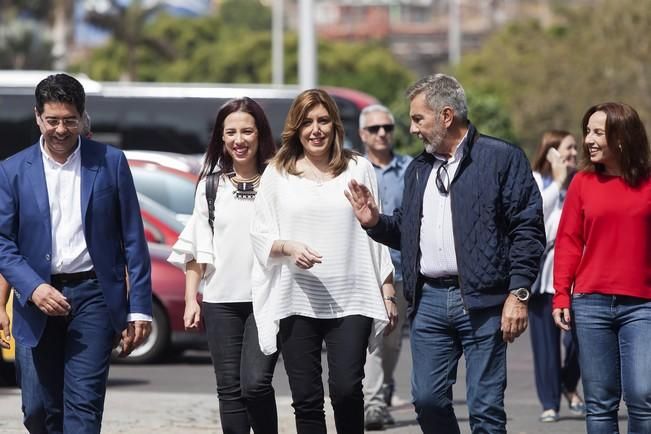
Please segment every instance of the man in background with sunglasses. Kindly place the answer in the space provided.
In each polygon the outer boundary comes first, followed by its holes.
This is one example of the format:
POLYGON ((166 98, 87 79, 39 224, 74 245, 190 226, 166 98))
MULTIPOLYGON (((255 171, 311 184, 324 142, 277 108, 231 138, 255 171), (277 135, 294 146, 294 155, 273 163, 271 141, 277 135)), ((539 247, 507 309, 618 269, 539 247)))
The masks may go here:
POLYGON ((423 141, 425 149, 407 168, 402 206, 391 215, 381 215, 369 190, 352 180, 347 195, 357 217, 373 239, 401 251, 405 298, 409 303, 411 349, 413 362, 412 377, 412 393, 418 421, 424 433, 456 434, 460 432, 453 407, 452 386, 456 380, 458 360, 464 353, 466 364, 467 402, 472 432, 506 433, 506 414, 504 410, 504 394, 507 379, 506 346, 527 328, 529 289, 535 280, 545 244, 541 198, 526 157, 522 150, 501 140, 480 134, 469 121, 465 92, 455 78, 441 74, 424 77, 407 90, 410 106, 410 132, 423 141))
MULTIPOLYGON (((391 249, 390 253, 395 270, 394 275, 394 285, 397 295, 390 301, 397 305, 399 318, 395 331, 383 338, 374 352, 367 354, 364 383, 365 407, 365 430, 382 430, 387 425, 391 425, 395 423, 389 411, 395 388, 393 373, 397 364, 400 353, 402 340, 402 331, 406 316, 407 303, 404 297, 400 254, 399 250, 391 249)), ((404 185, 404 174, 412 158, 408 156, 397 154, 393 151, 394 139, 394 116, 388 108, 382 105, 376 104, 365 107, 361 112, 359 119, 359 135, 365 147, 367 159, 373 164, 377 178, 382 208, 385 212, 389 212, 401 206, 404 185)))
POLYGON ((152 312, 150 262, 134 185, 124 154, 115 148, 82 137, 86 94, 81 84, 68 74, 49 75, 36 86, 35 118, 42 135, 37 143, 0 163, 0 272, 14 288, 13 319, 13 335, 22 351, 17 352, 17 364, 21 366, 21 357, 32 364, 39 382, 22 391, 25 425, 31 433, 40 430, 30 423, 29 412, 42 404, 47 433, 100 433, 111 351, 116 337, 121 335, 122 354, 126 355, 145 340, 150 333, 152 312), (131 286, 127 294, 125 266, 131 286))

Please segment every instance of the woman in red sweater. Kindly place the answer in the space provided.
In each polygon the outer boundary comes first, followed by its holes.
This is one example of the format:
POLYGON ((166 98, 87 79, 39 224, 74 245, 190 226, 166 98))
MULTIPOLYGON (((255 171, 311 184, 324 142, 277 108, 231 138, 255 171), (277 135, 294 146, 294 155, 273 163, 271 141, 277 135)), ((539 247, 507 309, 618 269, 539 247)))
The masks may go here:
POLYGON ((651 433, 651 282, 651 152, 645 129, 636 111, 628 105, 617 103, 603 103, 590 108, 583 117, 584 152, 581 163, 582 171, 575 176, 568 190, 557 235, 554 265, 554 282, 553 317, 559 327, 567 331, 573 326, 577 338, 587 416, 587 433, 619 433, 617 416, 622 392, 627 405, 629 433, 651 433))

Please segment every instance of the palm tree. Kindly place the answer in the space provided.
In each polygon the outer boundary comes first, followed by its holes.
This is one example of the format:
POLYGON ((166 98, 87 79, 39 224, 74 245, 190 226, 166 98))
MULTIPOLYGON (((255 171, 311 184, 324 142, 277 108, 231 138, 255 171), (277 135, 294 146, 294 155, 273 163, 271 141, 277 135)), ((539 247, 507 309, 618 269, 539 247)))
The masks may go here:
POLYGON ((50 18, 52 29, 52 55, 54 59, 54 68, 64 70, 67 68, 68 60, 67 56, 69 48, 73 44, 74 31, 74 0, 55 0, 53 6, 52 13, 50 18))
POLYGON ((140 0, 132 0, 127 6, 116 0, 109 0, 110 7, 105 13, 94 10, 87 11, 85 19, 92 25, 110 32, 115 40, 125 45, 127 54, 127 80, 136 80, 138 63, 136 54, 138 48, 144 45, 151 48, 161 55, 170 58, 174 58, 174 52, 162 41, 148 36, 145 32, 145 24, 162 9, 161 2, 147 2, 140 0))

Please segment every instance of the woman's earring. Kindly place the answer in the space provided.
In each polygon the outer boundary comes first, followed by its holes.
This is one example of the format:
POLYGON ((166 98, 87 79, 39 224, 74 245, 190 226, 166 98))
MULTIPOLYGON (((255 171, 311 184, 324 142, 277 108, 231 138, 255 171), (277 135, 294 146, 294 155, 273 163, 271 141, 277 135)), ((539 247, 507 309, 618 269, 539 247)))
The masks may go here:
POLYGON ((618 147, 620 152, 623 152, 622 146, 620 142, 618 145, 618 147))

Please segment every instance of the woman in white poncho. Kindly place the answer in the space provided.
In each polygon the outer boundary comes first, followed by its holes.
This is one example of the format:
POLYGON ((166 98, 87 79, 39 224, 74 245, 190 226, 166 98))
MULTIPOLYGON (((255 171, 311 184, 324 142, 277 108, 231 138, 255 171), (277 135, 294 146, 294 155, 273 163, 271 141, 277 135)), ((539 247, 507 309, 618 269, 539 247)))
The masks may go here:
POLYGON ((386 329, 391 330, 397 318, 392 280, 393 268, 387 248, 372 241, 360 227, 344 194, 348 181, 355 179, 377 192, 374 170, 368 161, 343 148, 343 128, 336 104, 323 90, 311 89, 300 94, 292 104, 283 131, 281 149, 264 172, 256 201, 251 233, 256 260, 253 269, 253 303, 261 348, 267 355, 276 351, 277 336, 291 388, 298 434, 325 434, 324 396, 321 374, 321 352, 323 341, 326 345, 329 373, 329 389, 338 433, 354 434, 364 432, 364 409, 362 383, 367 345, 386 329))
POLYGON ((261 173, 274 152, 275 148, 270 127, 262 108, 253 100, 245 97, 227 102, 218 112, 197 189, 192 217, 174 245, 169 261, 186 270, 186 284, 184 322, 186 328, 197 328, 202 314, 216 378, 222 432, 229 434, 249 434, 251 427, 255 433, 278 434, 278 427, 274 391, 271 385, 277 354, 264 355, 260 350, 253 313, 251 290, 251 270, 253 258, 249 234, 249 228, 254 209, 253 201, 258 187, 261 173), (196 300, 200 285, 203 290, 202 305, 196 300), (209 179, 218 181, 216 189, 207 188, 209 179), (212 213, 207 199, 214 200, 212 213))

